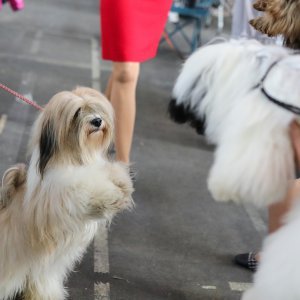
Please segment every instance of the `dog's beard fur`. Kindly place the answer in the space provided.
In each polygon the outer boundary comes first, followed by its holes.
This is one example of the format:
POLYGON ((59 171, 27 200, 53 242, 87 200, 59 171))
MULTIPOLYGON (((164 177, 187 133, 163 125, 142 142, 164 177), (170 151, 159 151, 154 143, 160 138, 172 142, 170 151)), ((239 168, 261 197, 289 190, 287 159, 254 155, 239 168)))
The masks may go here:
MULTIPOLYGON (((248 201, 263 206, 281 200, 285 195, 291 181, 295 176, 295 166, 293 158, 293 152, 289 136, 289 124, 296 116, 269 101, 259 87, 260 81, 274 62, 281 59, 285 62, 284 57, 291 57, 299 64, 299 56, 291 56, 289 50, 281 47, 269 46, 264 46, 255 41, 243 42, 232 41, 232 42, 209 46, 201 48, 186 61, 174 87, 173 93, 172 113, 179 107, 181 114, 188 117, 181 116, 180 122, 192 119, 201 121, 205 120, 204 133, 208 141, 216 145, 214 161, 208 177, 208 187, 214 199, 221 201, 248 201)), ((267 81, 270 91, 286 86, 289 82, 277 84, 278 77, 284 81, 287 77, 292 81, 291 88, 296 89, 299 71, 294 76, 281 66, 275 70, 276 76, 268 76, 272 79, 267 81)), ((300 107, 300 102, 298 96, 286 88, 288 94, 284 101, 300 107)))
POLYGON ((269 36, 283 35, 285 45, 291 48, 300 49, 300 0, 258 0, 253 4, 254 8, 260 11, 264 12, 262 16, 257 18, 250 21, 250 24, 257 30, 269 36))
POLYGON ((107 161, 106 153, 113 136, 113 111, 109 102, 99 93, 89 88, 79 88, 71 92, 63 92, 54 96, 46 106, 34 125, 30 145, 32 155, 27 175, 23 165, 18 165, 8 170, 4 176, 0 197, 0 299, 8 299, 22 291, 24 299, 37 300, 64 299, 66 293, 63 286, 63 282, 68 272, 81 257, 97 230, 97 221, 102 218, 110 222, 115 213, 133 206, 131 195, 133 191, 132 183, 126 166, 107 161))

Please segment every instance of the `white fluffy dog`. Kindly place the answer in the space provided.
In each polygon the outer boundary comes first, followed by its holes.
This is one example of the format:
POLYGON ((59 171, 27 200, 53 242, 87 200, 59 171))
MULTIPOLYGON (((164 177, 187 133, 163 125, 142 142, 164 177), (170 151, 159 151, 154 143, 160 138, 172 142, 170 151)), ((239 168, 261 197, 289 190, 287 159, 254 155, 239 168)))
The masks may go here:
MULTIPOLYGON (((179 123, 189 122, 201 133, 205 134, 208 140, 216 145, 215 158, 208 179, 209 189, 216 200, 250 201, 263 206, 281 199, 286 194, 290 179, 294 178, 295 167, 294 156, 289 134, 289 125, 294 120, 299 120, 300 108, 300 56, 280 47, 264 46, 254 41, 242 42, 234 41, 201 48, 187 60, 177 81, 173 93, 174 98, 169 105, 169 110, 173 119, 179 123)), ((243 300, 300 300, 300 294, 300 205, 296 204, 286 220, 286 224, 279 230, 267 238, 264 245, 260 265, 254 279, 254 285, 243 295, 243 300)))
POLYGON ((262 206, 282 199, 286 193, 290 180, 294 178, 295 167, 292 147, 289 136, 289 125, 291 121, 298 118, 293 106, 300 107, 300 100, 299 96, 300 56, 291 54, 289 50, 274 46, 264 46, 254 41, 232 41, 220 44, 212 45, 201 48, 188 58, 178 78, 173 91, 173 99, 169 106, 171 117, 176 121, 183 123, 189 121, 200 133, 204 132, 208 140, 216 145, 215 158, 208 179, 208 187, 214 198, 220 201, 250 201, 262 206))
POLYGON ((24 166, 18 165, 6 171, 4 175, 0 195, 0 300, 9 299, 21 292, 24 300, 57 300, 64 299, 66 294, 63 284, 67 274, 73 267, 74 263, 79 260, 96 233, 98 219, 105 219, 110 221, 117 212, 131 207, 133 203, 131 196, 133 189, 131 180, 126 167, 118 163, 109 162, 106 158, 106 153, 113 135, 113 110, 107 99, 95 90, 84 88, 78 88, 71 92, 62 92, 55 95, 40 114, 33 128, 31 144, 32 155, 27 175, 24 166))

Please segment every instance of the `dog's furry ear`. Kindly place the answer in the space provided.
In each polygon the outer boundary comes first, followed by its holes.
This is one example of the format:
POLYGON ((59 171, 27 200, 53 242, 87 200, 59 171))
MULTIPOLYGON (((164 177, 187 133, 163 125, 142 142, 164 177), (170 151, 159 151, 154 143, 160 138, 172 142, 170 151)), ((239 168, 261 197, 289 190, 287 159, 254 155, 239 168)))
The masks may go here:
POLYGON ((169 104, 168 107, 168 111, 171 119, 175 122, 181 124, 188 122, 191 126, 191 127, 195 128, 196 132, 201 135, 204 135, 205 131, 205 117, 199 118, 196 117, 195 113, 194 113, 187 108, 185 107, 183 103, 179 104, 176 104, 176 100, 172 99, 169 104))
POLYGON ((171 118, 171 119, 177 123, 182 124, 188 121, 189 118, 188 115, 187 111, 183 103, 179 104, 176 104, 176 99, 171 99, 168 106, 168 111, 171 118))
POLYGON ((55 130, 54 128, 54 124, 52 120, 47 120, 42 126, 40 139, 39 144, 40 155, 40 159, 38 163, 38 168, 41 175, 43 177, 44 172, 47 165, 50 160, 54 155, 57 151, 58 144, 56 138, 55 130))
POLYGON ((268 3, 268 0, 256 0, 253 4, 253 8, 259 11, 265 11, 266 8, 268 3))

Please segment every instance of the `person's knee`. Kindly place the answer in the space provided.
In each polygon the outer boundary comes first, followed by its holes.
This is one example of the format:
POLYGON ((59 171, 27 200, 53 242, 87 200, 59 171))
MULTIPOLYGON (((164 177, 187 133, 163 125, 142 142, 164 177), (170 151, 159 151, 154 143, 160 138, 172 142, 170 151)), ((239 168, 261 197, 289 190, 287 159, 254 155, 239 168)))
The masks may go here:
POLYGON ((132 64, 124 64, 126 65, 122 65, 115 68, 113 74, 115 80, 120 83, 124 84, 129 83, 133 83, 137 81, 139 73, 139 70, 138 65, 132 64))

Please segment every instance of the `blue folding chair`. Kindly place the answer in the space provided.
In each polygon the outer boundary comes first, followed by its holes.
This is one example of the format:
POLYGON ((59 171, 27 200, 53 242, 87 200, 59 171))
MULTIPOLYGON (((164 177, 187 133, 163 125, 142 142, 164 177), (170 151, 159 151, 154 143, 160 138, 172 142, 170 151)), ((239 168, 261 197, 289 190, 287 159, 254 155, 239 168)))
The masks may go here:
POLYGON ((189 48, 189 54, 196 50, 201 44, 201 34, 202 24, 210 14, 210 9, 212 4, 214 0, 175 0, 172 6, 170 11, 178 14, 179 18, 178 22, 170 22, 166 28, 164 34, 165 40, 170 44, 171 42, 174 48, 175 48, 176 52, 183 56, 179 46, 174 36, 177 34, 181 35, 189 48), (192 26, 192 35, 186 32, 187 26, 192 26), (172 26, 172 31, 168 28, 172 26))

